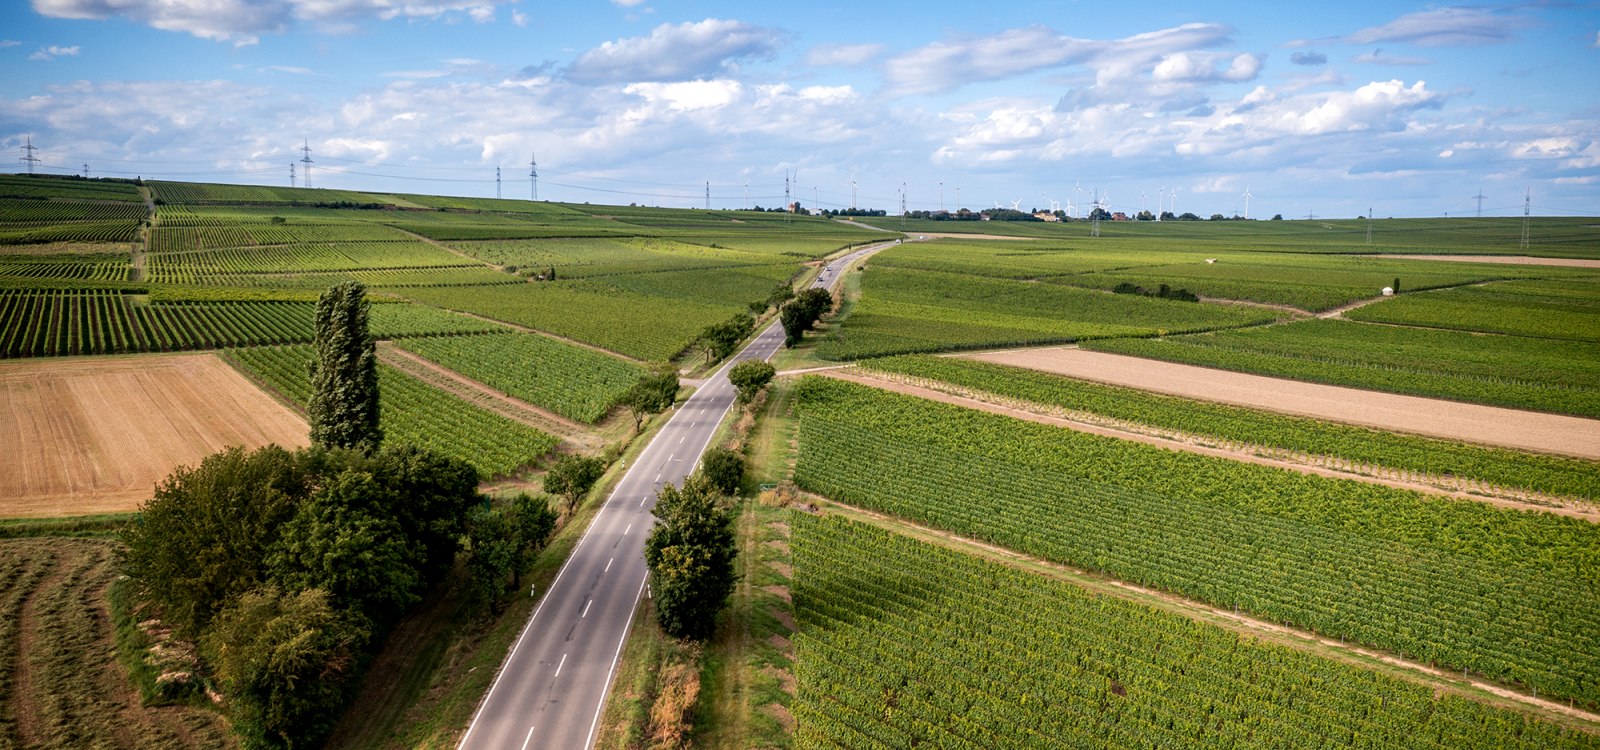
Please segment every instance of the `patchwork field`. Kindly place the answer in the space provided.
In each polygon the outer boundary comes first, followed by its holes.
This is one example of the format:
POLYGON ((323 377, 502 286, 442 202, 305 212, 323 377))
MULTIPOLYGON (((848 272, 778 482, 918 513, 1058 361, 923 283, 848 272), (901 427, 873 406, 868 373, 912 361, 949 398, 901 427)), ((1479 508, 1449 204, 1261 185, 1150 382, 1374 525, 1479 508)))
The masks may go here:
POLYGON ((231 445, 259 446, 271 443, 296 447, 308 445, 308 428, 303 418, 270 397, 214 355, 162 355, 152 356, 10 362, 0 363, 0 423, 7 424, 8 448, 0 453, 0 517, 31 517, 130 511, 150 496, 156 483, 178 466, 197 464, 201 458, 231 445))
POLYGON ((1525 450, 1600 459, 1600 420, 1460 403, 1290 380, 1065 347, 967 354, 974 359, 1201 400, 1241 405, 1285 413, 1460 441, 1505 446, 1525 450))

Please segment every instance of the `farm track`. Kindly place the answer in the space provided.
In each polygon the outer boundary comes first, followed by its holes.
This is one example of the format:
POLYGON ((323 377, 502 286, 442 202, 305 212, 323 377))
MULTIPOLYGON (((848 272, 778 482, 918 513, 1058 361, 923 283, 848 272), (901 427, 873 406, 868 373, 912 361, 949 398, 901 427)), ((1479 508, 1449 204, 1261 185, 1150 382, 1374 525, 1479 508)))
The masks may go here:
POLYGON ((1328 385, 1060 346, 964 356, 982 361, 1025 368, 1080 379, 1205 401, 1223 403, 1430 437, 1596 460, 1600 458, 1600 420, 1328 385))
POLYGON ((497 390, 490 386, 385 341, 378 344, 378 354, 381 361, 405 372, 422 381, 499 415, 555 436, 563 441, 583 449, 599 449, 599 442, 591 427, 497 390))
POLYGON ((1477 502, 1515 510, 1547 512, 1600 524, 1600 508, 1530 493, 1491 495, 1453 490, 1441 485, 1445 480, 1421 476, 1414 481, 1382 477, 1315 464, 1305 460, 1268 457, 1250 451, 1221 448, 1206 444, 1204 437, 1157 431, 1146 432, 1136 431, 1131 423, 1109 426, 1036 411, 974 397, 978 393, 960 388, 958 393, 935 389, 897 379, 853 370, 826 370, 817 374, 917 397, 1077 431, 1139 442, 1159 447, 1339 479, 1347 479, 1415 491, 1458 500, 1477 502))
POLYGON ((815 494, 803 493, 820 508, 902 534, 929 541, 976 556, 1060 579, 1092 591, 1152 606, 1253 637, 1270 639, 1274 642, 1371 669, 1373 660, 1395 668, 1395 675, 1426 682, 1437 688, 1494 695, 1496 704, 1524 710, 1530 708, 1547 715, 1580 722, 1579 728, 1591 733, 1600 733, 1600 715, 1559 702, 1528 695, 1497 683, 1462 677, 1456 673, 1382 652, 1322 637, 1318 634, 1258 619, 1166 592, 1110 578, 900 518, 851 506, 815 494))

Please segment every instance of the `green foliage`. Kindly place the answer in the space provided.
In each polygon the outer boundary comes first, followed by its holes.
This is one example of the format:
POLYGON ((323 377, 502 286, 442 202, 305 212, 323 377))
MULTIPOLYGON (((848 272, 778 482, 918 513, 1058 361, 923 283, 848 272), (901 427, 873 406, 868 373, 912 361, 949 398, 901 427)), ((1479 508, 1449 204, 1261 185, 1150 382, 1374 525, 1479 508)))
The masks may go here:
MULTIPOLYGON (((507 475, 554 449, 559 441, 552 436, 484 409, 423 382, 399 370, 380 364, 378 371, 382 393, 382 424, 390 444, 413 445, 467 464, 486 477, 507 475)), ((303 408, 310 396, 310 384, 306 372, 313 353, 309 345, 228 350, 227 359, 283 396, 287 400, 303 408)))
POLYGON ((1026 369, 958 358, 917 355, 868 360, 863 366, 876 371, 976 389, 1005 397, 1228 441, 1251 451, 1263 448, 1290 451, 1311 456, 1331 456, 1375 468, 1382 467, 1485 482, 1502 487, 1600 500, 1600 468, 1593 461, 1460 443, 1214 403, 1191 400, 1073 379, 1026 369))
POLYGON ((1186 453, 1022 421, 832 380, 811 377, 800 384, 800 449, 795 480, 811 491, 1085 569, 1381 649, 1592 705, 1600 704, 1600 643, 1592 636, 1600 615, 1600 525, 1569 518, 1432 497, 1367 483, 1334 479, 1186 453))
POLYGON ((620 402, 634 417, 636 430, 641 428, 643 417, 648 414, 661 413, 673 405, 680 387, 677 370, 664 365, 642 376, 637 383, 625 392, 620 402))
POLYGON ((736 579, 733 565, 737 552, 732 513, 722 505, 722 499, 709 479, 698 473, 685 479, 681 488, 663 485, 652 513, 660 520, 646 541, 645 553, 659 624, 669 636, 694 640, 707 640, 714 633, 717 615, 725 605, 736 579))
POLYGON ((750 314, 741 311, 726 321, 709 326, 702 331, 700 338, 705 348, 707 363, 717 361, 732 354, 739 344, 753 332, 755 321, 750 314))
POLYGON ((1337 385, 1600 418, 1600 343, 1548 340, 1506 336, 1483 336, 1465 332, 1384 326, 1339 320, 1306 320, 1278 326, 1154 340, 1108 340, 1084 342, 1082 348, 1337 385))
POLYGON ((307 407, 312 443, 331 447, 356 448, 371 452, 382 442, 376 353, 375 344, 368 330, 369 303, 365 300, 365 287, 356 282, 345 282, 328 289, 317 303, 314 348, 317 354, 311 366, 312 394, 307 407))
POLYGON ((608 355, 535 334, 508 333, 486 336, 410 339, 400 343, 401 347, 517 397, 567 417, 591 424, 603 418, 622 396, 645 372, 644 368, 608 355))
POLYGON ((471 553, 468 563, 472 588, 476 597, 488 604, 492 611, 498 613, 504 607, 507 579, 509 573, 513 592, 521 589, 521 575, 547 543, 555 528, 557 515, 545 497, 533 497, 523 493, 513 498, 506 506, 499 508, 483 508, 474 513, 468 526, 468 541, 471 553))
POLYGON ((143 506, 137 522, 122 531, 124 572, 139 586, 141 597, 160 604, 166 621, 191 639, 203 630, 226 601, 262 584, 266 576, 264 561, 277 542, 282 525, 295 515, 297 504, 311 493, 316 480, 313 452, 291 453, 273 445, 249 452, 237 447, 205 458, 197 467, 178 470, 157 485, 153 499, 143 506))
POLYGON ((820 317, 833 307, 834 302, 831 293, 824 289, 814 287, 805 290, 784 305, 780 310, 780 321, 784 328, 787 347, 791 348, 799 343, 805 332, 813 329, 820 317))
POLYGON ((1597 747, 1596 737, 1374 671, 1289 648, 1141 604, 1086 592, 1075 585, 836 518, 791 513, 795 611, 798 618, 794 746, 802 749, 851 747, 1002 748, 1099 747, 1325 748, 1329 747, 1550 749, 1597 747))
POLYGON ((202 640, 203 650, 229 700, 230 716, 245 748, 317 748, 334 723, 356 675, 370 634, 358 615, 337 609, 327 592, 316 588, 292 593, 270 588, 245 593, 219 615, 215 626, 202 640))
POLYGON ((727 371, 730 382, 738 390, 738 402, 742 405, 750 403, 771 381, 776 373, 774 366, 763 360, 749 359, 738 362, 727 371))
POLYGON ((365 613, 375 621, 388 622, 420 598, 422 549, 413 546, 388 504, 405 497, 391 495, 371 474, 349 470, 333 477, 329 483, 301 502, 294 516, 280 529, 280 538, 266 562, 270 578, 286 591, 325 590, 337 608, 365 613))
POLYGON ((388 505, 403 534, 420 559, 420 571, 424 580, 436 580, 448 571, 459 545, 458 540, 465 530, 467 514, 478 501, 479 472, 469 462, 437 452, 406 444, 391 445, 371 458, 369 471, 390 494, 393 499, 388 505))
POLYGON ((578 501, 584 497, 604 473, 606 464, 599 458, 569 454, 561 457, 546 473, 543 480, 544 491, 564 498, 569 512, 575 509, 578 501))
POLYGON ((744 460, 740 454, 730 449, 718 446, 710 448, 702 455, 700 471, 713 488, 722 495, 733 496, 738 494, 744 471, 744 460))

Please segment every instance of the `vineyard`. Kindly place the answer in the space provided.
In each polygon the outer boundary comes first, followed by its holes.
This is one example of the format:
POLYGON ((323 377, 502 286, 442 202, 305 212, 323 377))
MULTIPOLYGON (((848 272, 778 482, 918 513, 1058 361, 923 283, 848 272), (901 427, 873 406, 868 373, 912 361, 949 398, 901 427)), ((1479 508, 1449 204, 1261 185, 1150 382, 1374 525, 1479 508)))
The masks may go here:
POLYGON ((868 360, 861 365, 870 370, 934 385, 946 384, 1020 401, 1027 407, 1052 406, 1074 415, 1091 415, 1209 438, 1250 453, 1283 452, 1314 457, 1334 457, 1375 474, 1387 468, 1439 477, 1448 476, 1499 487, 1600 501, 1600 465, 1579 459, 1522 452, 1390 432, 1234 406, 1197 401, 1084 381, 1021 368, 955 358, 924 356, 905 356, 868 360))
MULTIPOLYGON (((137 297, 113 292, 0 290, 0 358, 200 349, 307 342, 313 339, 314 304, 307 302, 142 302, 137 297)), ((371 331, 378 338, 501 331, 501 326, 421 306, 404 304, 380 304, 372 306, 371 331)))
POLYGON ((1576 341, 1556 341, 1507 336, 1481 336, 1466 332, 1382 326, 1339 320, 1308 320, 1268 328, 1159 339, 1084 341, 1082 348, 1328 384, 1600 418, 1600 344, 1576 341))
MULTIPOLYGON (((508 475, 553 450, 559 442, 554 437, 481 408, 425 384, 396 369, 379 364, 381 423, 387 441, 428 448, 472 464, 484 478, 508 475)), ((314 354, 310 346, 237 348, 227 351, 229 361, 261 381, 304 410, 311 394, 309 370, 314 354)))
POLYGON ((802 383, 797 481, 809 490, 858 506, 908 518, 1005 547, 1358 643, 1590 705, 1600 704, 1600 534, 1600 525, 1562 517, 1434 498, 1373 484, 1339 480, 1185 453, 1021 421, 813 376, 802 383))
POLYGON ((1070 584, 999 565, 850 521, 791 513, 795 606, 801 630, 796 637, 796 748, 1067 748, 1100 747, 1331 748, 1600 748, 1599 739, 1370 671, 1244 637, 1221 628, 1118 599, 1090 594, 1070 584))
POLYGON ((1600 343, 1600 283, 1572 280, 1563 282, 1512 282, 1447 290, 1423 295, 1408 295, 1348 312, 1347 317, 1355 320, 1543 338, 1600 343))
POLYGON ((1112 295, 1064 286, 895 268, 879 268, 875 263, 862 275, 863 298, 841 328, 819 346, 818 353, 826 359, 845 359, 968 348, 1013 346, 1065 342, 1112 336, 1147 336, 1162 332, 1203 331, 1269 322, 1278 315, 1272 311, 1243 307, 1191 303, 1124 295, 1112 295))
POLYGON ((433 306, 468 312, 565 336, 641 360, 667 360, 685 349, 706 326, 726 320, 737 308, 695 301, 661 298, 627 291, 596 281, 561 282, 473 288, 415 288, 406 290, 406 296, 433 306))
POLYGON ((645 372, 643 368, 603 354, 535 334, 506 333, 493 335, 445 338, 414 338, 399 343, 403 348, 511 395, 578 421, 593 423, 603 418, 626 390, 637 382, 645 372))

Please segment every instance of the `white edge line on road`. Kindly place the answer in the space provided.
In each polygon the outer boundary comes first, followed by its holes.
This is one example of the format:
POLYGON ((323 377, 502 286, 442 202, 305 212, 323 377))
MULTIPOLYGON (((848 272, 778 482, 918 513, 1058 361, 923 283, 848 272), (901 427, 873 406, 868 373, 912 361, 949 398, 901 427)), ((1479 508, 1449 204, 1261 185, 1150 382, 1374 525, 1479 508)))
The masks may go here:
POLYGON ((480 702, 472 720, 457 746, 458 750, 463 747, 475 728, 483 708, 505 674, 505 666, 511 663, 526 638, 549 596, 559 582, 580 548, 592 536, 587 531, 571 551, 556 577, 546 589, 546 593, 525 625, 513 648, 502 662, 490 689, 486 692, 480 702))
MULTIPOLYGON (((592 721, 590 730, 583 747, 592 748, 599 719, 605 707, 608 694, 621 653, 628 634, 631 629, 631 621, 630 626, 623 629, 623 633, 617 644, 616 650, 606 678, 603 684, 603 689, 592 721)), ((648 578, 648 573, 642 578, 635 600, 633 608, 637 608, 638 602, 644 591, 648 578)))

